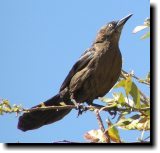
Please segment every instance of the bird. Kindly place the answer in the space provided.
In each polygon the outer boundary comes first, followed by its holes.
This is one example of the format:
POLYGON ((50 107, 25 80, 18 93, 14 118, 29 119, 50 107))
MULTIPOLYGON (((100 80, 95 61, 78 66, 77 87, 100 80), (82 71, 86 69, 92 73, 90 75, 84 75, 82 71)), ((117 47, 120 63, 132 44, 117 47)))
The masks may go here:
MULTIPOLYGON (((94 100, 107 94, 110 90, 116 83, 121 73, 122 65, 122 56, 119 47, 119 42, 122 30, 127 20, 134 14, 130 14, 125 17, 117 21, 112 21, 103 26, 98 32, 95 39, 92 44, 90 48, 89 48, 82 54, 78 60, 73 66, 62 84, 58 93, 47 101, 43 102, 43 106, 60 106, 67 105, 82 104, 86 102, 88 104, 92 104, 94 100)), ((24 112, 19 118, 18 124, 17 128, 23 131, 33 130, 60 120, 69 113, 73 109, 60 109, 62 110, 48 109, 44 110, 40 109, 36 109, 35 111, 24 112)), ((42 103, 33 107, 31 108, 37 108, 42 107, 42 103)))

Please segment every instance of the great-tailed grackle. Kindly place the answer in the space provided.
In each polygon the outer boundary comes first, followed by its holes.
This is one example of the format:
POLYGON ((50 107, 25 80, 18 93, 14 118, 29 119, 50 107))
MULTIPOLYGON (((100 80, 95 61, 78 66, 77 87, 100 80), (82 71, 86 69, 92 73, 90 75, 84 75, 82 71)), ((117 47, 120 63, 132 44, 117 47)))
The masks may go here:
MULTIPOLYGON (((121 33, 123 27, 126 22, 132 15, 131 14, 126 17, 118 21, 113 21, 102 27, 98 33, 95 40, 90 48, 85 51, 80 58, 74 65, 67 76, 62 85, 58 94, 53 97, 45 102, 44 103, 45 106, 61 106, 63 101, 67 105, 73 105, 73 100, 77 102, 77 103, 81 103, 86 102, 91 104, 94 99, 104 96, 114 85, 117 81, 121 73, 122 61, 121 55, 118 44, 121 33)), ((33 112, 29 112, 25 113, 21 116, 19 118, 18 128, 24 131, 35 129, 40 127, 57 121, 61 119, 71 111, 71 109, 66 109, 64 110, 38 110, 33 112)), ((38 105, 34 107, 39 107, 42 105, 38 105)))

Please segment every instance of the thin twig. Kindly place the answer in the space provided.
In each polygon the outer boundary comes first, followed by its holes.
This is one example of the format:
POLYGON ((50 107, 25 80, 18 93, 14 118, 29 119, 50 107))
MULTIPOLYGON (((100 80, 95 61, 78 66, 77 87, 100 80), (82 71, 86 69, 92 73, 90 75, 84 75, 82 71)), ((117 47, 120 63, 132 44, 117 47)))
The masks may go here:
MULTIPOLYGON (((93 111, 97 109, 100 111, 108 111, 112 110, 117 111, 130 111, 132 108, 132 111, 136 112, 137 111, 145 111, 150 110, 150 107, 140 108, 128 107, 130 108, 120 108, 113 106, 115 105, 111 106, 104 106, 100 107, 102 106, 96 106, 98 107, 94 106, 93 106, 89 105, 91 106, 85 106, 85 110, 88 110, 93 111)), ((49 110, 55 110, 59 111, 57 110, 70 109, 77 109, 77 107, 73 105, 66 105, 64 106, 51 106, 39 107, 28 109, 23 109, 23 111, 27 113, 28 112, 34 112, 38 110, 44 111, 49 110)))
POLYGON ((142 141, 145 141, 151 137, 149 136, 147 137, 142 141))
MULTIPOLYGON (((96 106, 91 106, 92 105, 88 106, 85 106, 85 110, 88 110, 93 111, 97 109, 97 110, 102 111, 112 111, 110 110, 119 111, 129 111, 131 110, 135 112, 138 111, 145 111, 150 110, 150 107, 140 108, 129 107, 127 108, 120 108, 119 106, 119 108, 114 105, 112 106, 103 106, 97 105, 99 106, 94 105, 96 106)), ((66 105, 64 106, 47 106, 39 107, 28 109, 23 109, 23 111, 27 113, 28 112, 34 112, 38 110, 44 111, 49 110, 55 110, 59 111, 57 110, 70 109, 77 109, 77 107, 73 105, 66 105)))
POLYGON ((147 97, 143 92, 139 90, 140 93, 142 97, 143 97, 147 104, 149 103, 147 102, 149 102, 147 97))
POLYGON ((99 111, 98 109, 95 110, 96 116, 96 117, 98 121, 99 126, 102 132, 105 132, 105 130, 102 120, 100 116, 99 111))
POLYGON ((148 122, 147 120, 144 125, 144 128, 141 134, 140 141, 142 141, 142 142, 146 140, 143 139, 144 135, 148 122))
POLYGON ((109 133, 105 133, 105 129, 101 118, 99 112, 98 108, 97 110, 96 108, 95 112, 98 123, 100 130, 102 131, 106 141, 106 143, 110 143, 110 138, 108 134, 109 133))
POLYGON ((70 109, 74 109, 77 107, 74 105, 67 105, 63 106, 47 106, 37 107, 29 109, 23 109, 23 111, 28 112, 33 112, 39 110, 43 111, 50 110, 55 110, 59 111, 57 110, 70 109))
POLYGON ((137 80, 138 80, 138 82, 145 84, 149 86, 150 86, 150 82, 149 84, 148 82, 144 80, 143 81, 138 77, 134 75, 136 74, 129 74, 124 70, 120 70, 122 71, 122 76, 124 77, 123 73, 127 74, 128 75, 130 75, 137 80))

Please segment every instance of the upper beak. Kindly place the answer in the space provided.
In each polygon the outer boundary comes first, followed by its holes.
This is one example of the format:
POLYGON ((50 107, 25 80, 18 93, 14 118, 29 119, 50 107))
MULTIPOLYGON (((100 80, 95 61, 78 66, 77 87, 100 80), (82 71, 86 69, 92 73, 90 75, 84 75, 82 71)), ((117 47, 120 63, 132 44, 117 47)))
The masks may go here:
POLYGON ((117 26, 116 24, 116 28, 123 27, 123 26, 127 21, 133 14, 129 14, 129 15, 125 17, 118 21, 117 26))

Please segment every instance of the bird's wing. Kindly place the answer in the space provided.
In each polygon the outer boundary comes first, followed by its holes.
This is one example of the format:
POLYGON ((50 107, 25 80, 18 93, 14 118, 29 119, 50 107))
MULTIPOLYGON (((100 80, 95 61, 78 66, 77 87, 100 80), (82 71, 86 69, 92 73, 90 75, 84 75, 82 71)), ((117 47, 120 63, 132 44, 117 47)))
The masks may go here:
POLYGON ((93 57, 95 50, 94 48, 89 48, 91 49, 86 50, 81 56, 79 59, 73 66, 66 78, 62 84, 60 90, 61 91, 68 86, 72 78, 76 73, 84 68, 89 62, 93 57))

